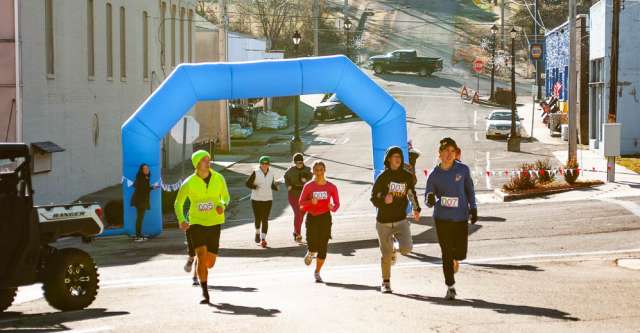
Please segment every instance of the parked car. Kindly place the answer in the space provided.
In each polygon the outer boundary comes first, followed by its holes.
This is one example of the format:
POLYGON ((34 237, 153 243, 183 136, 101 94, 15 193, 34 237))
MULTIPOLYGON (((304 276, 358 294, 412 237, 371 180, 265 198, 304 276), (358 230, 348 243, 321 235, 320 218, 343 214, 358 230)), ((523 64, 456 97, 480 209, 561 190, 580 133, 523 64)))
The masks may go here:
POLYGON ((318 120, 336 119, 340 119, 344 118, 348 116, 355 116, 355 114, 337 98, 336 94, 326 95, 323 101, 314 107, 314 118, 318 120))
POLYGON ((381 74, 387 72, 406 72, 417 73, 421 76, 429 76, 433 73, 443 70, 443 62, 441 58, 423 57, 419 57, 416 50, 396 50, 384 55, 373 56, 369 58, 368 66, 372 68, 376 74, 381 74))
MULTIPOLYGON (((511 111, 505 110, 495 111, 491 112, 487 118, 486 125, 486 138, 497 137, 505 137, 509 136, 511 129, 511 111)), ((520 133, 521 128, 520 121, 523 120, 516 112, 516 132, 520 133)))
POLYGON ((29 148, 26 144, 12 143, 0 143, 0 312, 5 310, 13 303, 18 287, 43 282, 44 297, 50 305, 60 310, 78 310, 89 306, 96 298, 98 287, 98 271, 95 263, 88 253, 76 248, 55 248, 54 243, 59 239, 69 237, 81 237, 85 243, 103 231, 101 206, 92 203, 59 205, 34 206, 31 176, 31 161, 29 148))

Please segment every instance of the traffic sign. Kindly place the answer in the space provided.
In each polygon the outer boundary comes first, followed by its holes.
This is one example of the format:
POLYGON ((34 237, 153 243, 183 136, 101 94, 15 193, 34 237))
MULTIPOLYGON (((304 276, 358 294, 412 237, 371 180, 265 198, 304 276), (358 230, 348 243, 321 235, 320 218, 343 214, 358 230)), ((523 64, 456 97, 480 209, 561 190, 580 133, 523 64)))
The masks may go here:
POLYGON ((477 73, 481 73, 483 69, 484 65, 484 63, 482 60, 478 59, 475 59, 473 63, 473 70, 477 73))
POLYGON ((531 57, 536 60, 541 58, 542 57, 543 49, 541 44, 531 44, 530 50, 531 54, 531 57))
POLYGON ((199 125, 197 121, 191 116, 185 116, 178 121, 171 131, 171 136, 177 143, 181 144, 183 143, 184 129, 184 122, 186 118, 186 144, 191 144, 196 140, 199 135, 199 125))

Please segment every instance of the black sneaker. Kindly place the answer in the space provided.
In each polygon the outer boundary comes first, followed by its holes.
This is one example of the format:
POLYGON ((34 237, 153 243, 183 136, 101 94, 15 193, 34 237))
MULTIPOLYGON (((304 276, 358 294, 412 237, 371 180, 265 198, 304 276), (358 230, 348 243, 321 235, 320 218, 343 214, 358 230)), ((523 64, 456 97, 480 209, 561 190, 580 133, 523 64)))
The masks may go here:
POLYGON ((192 286, 197 287, 200 285, 197 277, 195 276, 192 277, 193 283, 192 281, 192 286))
POLYGON ((455 288, 448 288, 447 291, 445 298, 447 300, 455 300, 457 295, 455 288))
POLYGON ((259 243, 258 244, 261 242, 260 235, 258 234, 256 234, 254 239, 255 243, 259 243))

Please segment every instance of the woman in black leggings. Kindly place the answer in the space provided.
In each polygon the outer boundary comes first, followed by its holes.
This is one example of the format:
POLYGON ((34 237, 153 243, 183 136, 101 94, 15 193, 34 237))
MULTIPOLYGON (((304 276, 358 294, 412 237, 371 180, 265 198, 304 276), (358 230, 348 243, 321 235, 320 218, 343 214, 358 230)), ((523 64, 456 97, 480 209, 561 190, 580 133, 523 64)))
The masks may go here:
POLYGON ((268 221, 273 199, 273 191, 277 191, 278 188, 275 182, 275 177, 273 172, 270 168, 270 156, 262 156, 259 160, 259 167, 254 170, 246 182, 246 186, 252 190, 251 193, 252 206, 255 222, 255 242, 260 244, 263 248, 267 247, 266 235, 268 231, 268 221))
POLYGON ((141 164, 134 183, 134 191, 132 195, 130 205, 136 208, 136 235, 134 240, 137 242, 148 240, 142 233, 142 227, 146 211, 150 209, 150 192, 158 187, 156 186, 150 186, 150 179, 151 175, 149 166, 146 164, 141 164))

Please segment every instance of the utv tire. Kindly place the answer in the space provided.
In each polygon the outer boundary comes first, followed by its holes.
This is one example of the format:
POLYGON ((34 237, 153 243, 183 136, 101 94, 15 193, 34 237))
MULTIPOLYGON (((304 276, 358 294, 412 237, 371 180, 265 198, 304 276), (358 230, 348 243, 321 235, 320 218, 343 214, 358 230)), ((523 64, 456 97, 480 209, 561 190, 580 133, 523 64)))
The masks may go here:
POLYGON ((0 289, 0 312, 2 312, 6 310, 11 305, 15 298, 17 290, 17 288, 8 288, 6 289, 0 289))
POLYGON ((376 74, 383 74, 385 71, 382 65, 375 65, 373 69, 376 74))
POLYGON ((45 270, 46 277, 43 284, 44 296, 48 303, 55 308, 64 311, 79 310, 88 307, 96 298, 99 282, 97 268, 92 258, 85 252, 81 250, 72 248, 68 248, 59 250, 53 254, 45 270))
POLYGON ((424 67, 420 68, 419 73, 419 74, 421 77, 425 77, 430 76, 430 73, 427 68, 424 67))

